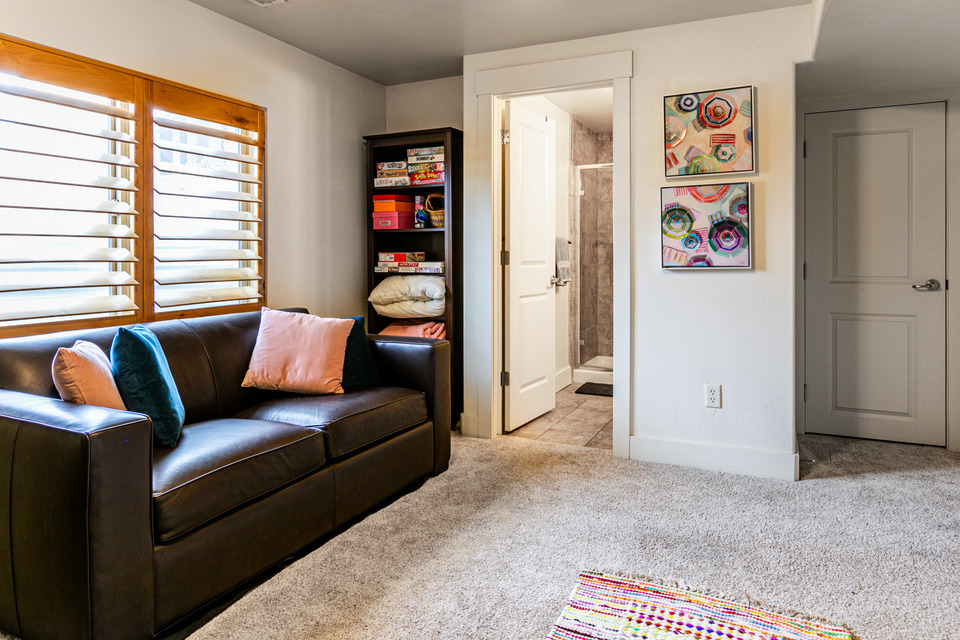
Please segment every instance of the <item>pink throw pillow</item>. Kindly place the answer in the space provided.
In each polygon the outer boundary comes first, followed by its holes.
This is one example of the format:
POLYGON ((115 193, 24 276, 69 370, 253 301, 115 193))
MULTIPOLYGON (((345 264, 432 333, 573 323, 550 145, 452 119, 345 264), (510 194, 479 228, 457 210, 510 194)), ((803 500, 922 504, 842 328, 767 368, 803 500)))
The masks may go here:
POLYGON ((114 409, 125 410, 125 406, 115 383, 109 359, 100 347, 88 341, 79 340, 70 348, 60 347, 52 364, 52 374, 54 382, 62 400, 74 403, 93 405, 114 409))
POLYGON ((354 324, 354 319, 322 318, 307 314, 277 311, 263 308, 257 339, 242 386, 307 394, 343 394, 342 383, 344 356, 348 337, 354 324))

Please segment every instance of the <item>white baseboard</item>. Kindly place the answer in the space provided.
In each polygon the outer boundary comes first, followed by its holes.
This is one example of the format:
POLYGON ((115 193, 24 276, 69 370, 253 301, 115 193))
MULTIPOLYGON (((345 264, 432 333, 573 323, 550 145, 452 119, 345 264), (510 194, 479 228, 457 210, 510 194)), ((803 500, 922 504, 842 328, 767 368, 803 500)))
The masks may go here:
POLYGON ((790 481, 799 480, 799 454, 794 454, 720 445, 689 442, 642 436, 630 436, 630 458, 643 461, 698 468, 759 477, 790 481))
POLYGON ((555 386, 556 392, 558 392, 572 383, 572 370, 570 366, 566 366, 556 372, 555 376, 556 382, 555 386))

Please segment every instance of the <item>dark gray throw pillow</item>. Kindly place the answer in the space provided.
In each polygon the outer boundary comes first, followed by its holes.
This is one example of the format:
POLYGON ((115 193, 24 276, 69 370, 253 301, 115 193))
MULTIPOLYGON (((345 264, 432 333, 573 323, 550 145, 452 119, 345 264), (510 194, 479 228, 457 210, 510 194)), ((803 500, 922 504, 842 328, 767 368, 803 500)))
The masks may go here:
POLYGON ((345 352, 342 381, 341 386, 345 389, 367 386, 376 386, 381 384, 381 378, 370 350, 366 332, 364 326, 364 316, 352 317, 355 323, 348 337, 345 352))

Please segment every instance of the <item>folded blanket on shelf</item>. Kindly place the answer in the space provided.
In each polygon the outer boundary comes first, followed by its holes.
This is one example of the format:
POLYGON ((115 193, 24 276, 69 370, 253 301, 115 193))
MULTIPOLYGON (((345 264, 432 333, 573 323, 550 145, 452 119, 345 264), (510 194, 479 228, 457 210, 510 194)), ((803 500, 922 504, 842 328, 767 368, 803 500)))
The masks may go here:
POLYGON ((418 323, 407 321, 399 321, 390 324, 380 332, 380 335, 389 335, 404 336, 423 337, 437 339, 445 339, 445 323, 433 321, 418 323))

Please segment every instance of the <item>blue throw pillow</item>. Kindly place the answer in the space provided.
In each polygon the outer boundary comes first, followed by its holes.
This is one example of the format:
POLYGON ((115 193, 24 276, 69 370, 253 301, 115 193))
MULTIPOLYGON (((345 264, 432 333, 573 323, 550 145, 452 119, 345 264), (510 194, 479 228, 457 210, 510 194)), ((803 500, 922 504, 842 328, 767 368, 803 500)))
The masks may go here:
POLYGON ((166 358, 155 334, 147 328, 139 324, 130 329, 120 327, 111 347, 111 362, 114 378, 127 410, 145 414, 152 419, 155 438, 162 446, 175 447, 181 432, 185 417, 185 410, 166 358))
POLYGON ((370 349, 364 326, 364 316, 352 318, 355 322, 348 337, 345 352, 342 381, 341 386, 345 389, 364 386, 376 386, 381 384, 381 379, 370 349))

